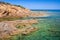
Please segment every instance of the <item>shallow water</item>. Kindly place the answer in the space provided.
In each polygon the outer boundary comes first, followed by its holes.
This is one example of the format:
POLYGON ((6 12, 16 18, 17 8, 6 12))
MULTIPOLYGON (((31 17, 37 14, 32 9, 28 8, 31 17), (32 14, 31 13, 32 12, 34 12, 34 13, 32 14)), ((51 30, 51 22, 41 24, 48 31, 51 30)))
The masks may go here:
MULTIPOLYGON (((43 17, 39 18, 41 17, 35 19, 38 19, 39 23, 36 25, 34 24, 33 26, 37 27, 38 29, 36 32, 32 33, 31 34, 26 36, 22 36, 22 40, 60 40, 60 15, 57 14, 60 14, 60 13, 56 12, 47 12, 51 14, 53 13, 53 15, 48 17, 43 17)), ((39 11, 38 10, 38 12, 39 12, 39 11)))
MULTIPOLYGON (((59 16, 60 12, 55 12, 57 11, 53 12, 55 11, 44 11, 47 12, 49 14, 51 14, 51 16, 43 17, 38 17, 34 18, 37 19, 39 23, 37 24, 33 24, 33 27, 37 27, 38 29, 38 30, 30 34, 26 35, 19 35, 21 34, 13 36, 11 39, 14 40, 60 40, 60 14, 59 16)), ((24 18, 29 20, 30 19, 34 19, 32 18, 24 18)), ((39 11, 38 11, 37 12, 41 12, 39 11)), ((33 11, 35 12, 37 11, 33 11)))

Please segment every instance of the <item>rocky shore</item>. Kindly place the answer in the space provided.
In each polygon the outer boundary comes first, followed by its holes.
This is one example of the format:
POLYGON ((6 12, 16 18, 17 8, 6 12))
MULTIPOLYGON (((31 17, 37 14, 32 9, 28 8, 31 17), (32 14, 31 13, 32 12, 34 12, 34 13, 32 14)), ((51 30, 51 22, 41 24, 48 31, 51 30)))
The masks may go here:
POLYGON ((25 17, 29 17, 32 12, 29 10, 25 8, 18 6, 10 4, 0 2, 0 39, 3 40, 7 40, 7 38, 9 38, 18 34, 19 36, 19 34, 23 35, 27 35, 37 30, 37 28, 32 26, 33 24, 37 24, 38 22, 38 21, 33 19, 31 20, 17 20, 20 19, 25 17), (13 19, 16 18, 16 20, 11 20, 9 19, 13 19), (18 18, 19 19, 17 19, 17 18, 18 18), (9 21, 8 22, 8 20, 9 20, 9 21))
POLYGON ((30 19, 30 20, 20 20, 21 18, 24 18, 27 17, 28 18, 28 17, 36 17, 36 16, 39 17, 39 16, 43 16, 48 14, 43 14, 43 13, 34 13, 34 12, 32 12, 28 9, 27 8, 24 8, 20 6, 9 4, 8 3, 2 3, 2 2, 0 2, 0 39, 1 39, 3 40, 6 39, 7 40, 6 38, 9 38, 18 34, 18 35, 21 34, 21 35, 27 35, 37 30, 38 29, 37 27, 33 27, 32 25, 34 24, 38 24, 38 20, 35 19, 30 19), (18 20, 19 19, 19 20, 18 20))
POLYGON ((37 30, 36 29, 35 27, 32 27, 32 23, 33 24, 37 23, 37 20, 16 20, 14 21, 6 21, 0 22, 0 38, 8 38, 12 36, 13 35, 19 34, 23 34, 27 35, 27 34, 32 32, 37 30))

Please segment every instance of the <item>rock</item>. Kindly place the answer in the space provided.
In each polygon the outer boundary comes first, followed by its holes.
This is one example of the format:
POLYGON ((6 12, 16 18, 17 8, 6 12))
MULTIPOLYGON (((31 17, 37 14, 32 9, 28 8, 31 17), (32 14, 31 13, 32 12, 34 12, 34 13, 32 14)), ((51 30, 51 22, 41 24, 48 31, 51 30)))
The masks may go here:
POLYGON ((19 30, 12 24, 8 22, 0 22, 0 38, 8 38, 12 36, 10 35, 14 35, 19 33, 19 30))
POLYGON ((22 8, 14 5, 6 4, 1 3, 0 6, 0 18, 3 17, 18 17, 16 18, 26 17, 31 13, 30 10, 26 9, 27 8, 22 8))
POLYGON ((22 34, 25 35, 30 34, 32 32, 36 31, 38 29, 34 27, 26 27, 25 31, 23 28, 22 30, 22 34))
POLYGON ((0 3, 0 39, 4 39, 4 40, 13 36, 15 36, 15 35, 20 35, 21 34, 22 35, 23 34, 27 35, 27 34, 31 33, 35 31, 38 29, 34 27, 32 27, 32 24, 38 23, 38 21, 37 20, 17 20, 17 19, 16 20, 10 20, 10 19, 19 18, 20 19, 21 18, 27 17, 30 16, 30 15, 32 12, 29 10, 20 6, 12 5, 8 3, 0 3), (20 28, 21 26, 22 28, 20 28), (7 19, 9 19, 7 20, 7 19), (6 20, 5 19, 6 19, 6 20), (9 20, 9 21, 8 20, 9 20))
MULTIPOLYGON (((33 24, 30 24, 31 22, 28 21, 33 21, 33 20, 15 20, 15 21, 3 21, 3 22, 0 22, 0 38, 8 38, 11 37, 13 35, 19 34, 20 32, 21 34, 26 34, 26 35, 32 32, 35 31, 36 28, 31 26, 33 24), (25 27, 22 26, 23 28, 20 29, 20 28, 17 28, 16 25, 20 24, 25 25, 25 27), (25 22, 27 22, 25 23, 25 22), (23 23, 23 24, 22 23, 23 23), (28 24, 28 25, 27 25, 28 24)), ((32 22, 32 23, 34 23, 34 22, 32 22)), ((35 21, 35 20, 34 21, 35 21)), ((20 26, 21 26, 21 25, 20 26)))

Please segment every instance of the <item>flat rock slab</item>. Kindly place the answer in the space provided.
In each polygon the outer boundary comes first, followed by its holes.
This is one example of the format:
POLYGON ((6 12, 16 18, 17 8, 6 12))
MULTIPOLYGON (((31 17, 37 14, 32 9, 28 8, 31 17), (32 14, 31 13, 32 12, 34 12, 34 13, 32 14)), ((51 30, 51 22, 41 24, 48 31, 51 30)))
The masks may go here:
POLYGON ((0 22, 0 38, 8 38, 12 36, 12 35, 21 34, 25 34, 26 35, 36 30, 36 28, 31 26, 30 26, 31 24, 30 23, 37 23, 37 21, 38 20, 16 20, 14 21, 6 21, 0 22), (28 26, 21 29, 17 28, 16 25, 21 24, 23 23, 23 25, 24 25, 30 24, 30 25, 28 25, 28 26), (26 22, 27 24, 25 24, 26 22), (36 21, 36 22, 35 22, 35 21, 36 21))

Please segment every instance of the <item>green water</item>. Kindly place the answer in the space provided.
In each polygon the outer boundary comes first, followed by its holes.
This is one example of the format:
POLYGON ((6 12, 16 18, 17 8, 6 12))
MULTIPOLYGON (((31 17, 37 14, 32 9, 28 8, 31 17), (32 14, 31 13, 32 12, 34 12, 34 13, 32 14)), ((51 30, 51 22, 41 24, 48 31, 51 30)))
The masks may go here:
POLYGON ((26 35, 17 35, 12 37, 11 39, 14 40, 60 40, 60 16, 59 18, 57 17, 50 17, 52 18, 48 17, 50 18, 41 18, 39 19, 35 18, 37 19, 39 23, 38 24, 34 24, 33 26, 38 28, 38 30, 30 34, 26 35))
MULTIPOLYGON (((39 24, 38 22, 38 24, 34 24, 33 26, 38 28, 38 30, 28 35, 21 35, 17 37, 18 36, 14 37, 14 39, 12 40, 60 40, 60 14, 59 16, 60 13, 55 13, 53 12, 54 15, 53 15, 49 17, 37 18, 35 19, 38 19, 39 24)), ((51 14, 52 14, 52 13, 51 12, 51 14)), ((30 19, 31 19, 31 18, 30 17, 30 19)))
POLYGON ((34 25, 32 26, 38 27, 38 31, 35 32, 29 35, 25 36, 24 35, 22 40, 60 40, 60 20, 58 19, 44 19, 46 20, 43 19, 38 21, 40 22, 36 25, 34 25))
MULTIPOLYGON (((19 35, 21 34, 13 36, 11 39, 5 39, 8 40, 60 40, 60 16, 55 16, 57 15, 50 17, 39 18, 35 18, 37 19, 39 23, 38 24, 34 24, 33 26, 38 28, 38 30, 28 35, 19 35)), ((30 17, 30 19, 31 19, 31 18, 30 17)))
POLYGON ((33 26, 38 28, 38 30, 28 35, 19 35, 11 38, 14 40, 60 40, 60 16, 58 16, 54 15, 56 16, 42 18, 35 18, 37 19, 39 23, 38 24, 34 24, 33 26))

